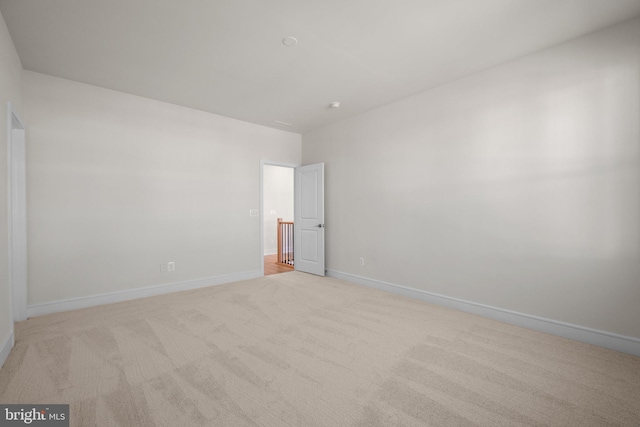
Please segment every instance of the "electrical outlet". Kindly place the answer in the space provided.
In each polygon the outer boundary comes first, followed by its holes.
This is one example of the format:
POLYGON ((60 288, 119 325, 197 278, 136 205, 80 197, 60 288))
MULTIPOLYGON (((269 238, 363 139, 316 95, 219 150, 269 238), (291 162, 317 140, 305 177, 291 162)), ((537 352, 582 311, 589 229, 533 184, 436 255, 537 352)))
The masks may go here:
POLYGON ((365 258, 363 257, 359 257, 359 264, 362 266, 366 265, 365 264, 365 258))
POLYGON ((175 262, 169 262, 161 264, 160 269, 161 272, 164 273, 175 271, 175 262))

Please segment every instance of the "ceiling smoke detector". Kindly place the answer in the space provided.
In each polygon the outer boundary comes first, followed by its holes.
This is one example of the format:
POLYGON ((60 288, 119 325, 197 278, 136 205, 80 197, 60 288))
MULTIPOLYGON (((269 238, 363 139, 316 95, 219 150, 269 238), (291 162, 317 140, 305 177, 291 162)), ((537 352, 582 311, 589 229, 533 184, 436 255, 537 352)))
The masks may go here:
POLYGON ((332 109, 336 109, 340 107, 340 102, 333 102, 329 104, 329 107, 332 109))
POLYGON ((298 40, 294 37, 290 36, 286 36, 282 41, 283 44, 288 47, 294 47, 298 42, 298 40))

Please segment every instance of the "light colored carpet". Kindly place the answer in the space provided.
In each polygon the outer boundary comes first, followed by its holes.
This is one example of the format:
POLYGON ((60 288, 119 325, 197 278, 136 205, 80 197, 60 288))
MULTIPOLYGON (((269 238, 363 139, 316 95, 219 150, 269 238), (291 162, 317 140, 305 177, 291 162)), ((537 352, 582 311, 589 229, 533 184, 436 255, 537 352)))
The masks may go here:
POLYGON ((242 282, 34 318, 17 324, 17 343, 0 373, 0 403, 70 403, 73 426, 251 426, 390 426, 395 425, 472 426, 516 426, 520 425, 585 426, 640 425, 640 358, 560 338, 331 279, 294 272, 242 282))

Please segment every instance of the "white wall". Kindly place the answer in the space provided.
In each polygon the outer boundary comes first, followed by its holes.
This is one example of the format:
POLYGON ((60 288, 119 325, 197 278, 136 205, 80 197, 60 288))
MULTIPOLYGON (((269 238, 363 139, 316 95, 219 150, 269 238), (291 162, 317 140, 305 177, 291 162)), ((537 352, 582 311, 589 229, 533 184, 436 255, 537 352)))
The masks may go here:
POLYGON ((249 209, 259 209, 260 160, 264 158, 285 163, 300 163, 300 135, 255 125, 199 111, 26 71, 23 76, 25 112, 28 121, 27 164, 29 275, 28 302, 30 306, 56 301, 159 285, 250 272, 260 272, 261 258, 259 217, 250 217, 249 209), (176 272, 162 273, 160 265, 170 261, 176 262, 176 272))
POLYGON ((326 177, 327 269, 636 338, 640 337, 640 170, 639 158, 640 23, 637 19, 525 57, 303 135, 303 164, 325 161, 326 177), (365 257, 365 266, 358 265, 359 256, 365 257))
POLYGON ((263 210, 264 232, 264 255, 277 254, 277 218, 283 218, 284 221, 293 221, 294 209, 293 196, 294 198, 294 169, 289 167, 283 167, 271 165, 264 165, 263 176, 263 210))
MULTIPOLYGON (((7 102, 11 102, 14 111, 21 115, 22 104, 21 91, 21 63, 14 46, 3 18, 0 13, 0 109, 1 113, 0 118, 0 165, 0 347, 6 342, 12 331, 11 304, 8 274, 8 201, 7 181, 8 177, 7 164, 7 102)), ((0 356, 2 356, 3 348, 0 348, 0 356)), ((0 360, 1 365, 4 360, 0 360)))

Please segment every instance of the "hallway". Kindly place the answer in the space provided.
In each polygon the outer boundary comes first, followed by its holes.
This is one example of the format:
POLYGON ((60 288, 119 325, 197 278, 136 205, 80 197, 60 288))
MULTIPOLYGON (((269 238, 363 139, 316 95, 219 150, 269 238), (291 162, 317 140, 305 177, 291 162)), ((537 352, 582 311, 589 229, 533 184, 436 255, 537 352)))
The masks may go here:
POLYGON ((294 267, 277 263, 277 254, 271 255, 264 255, 264 274, 265 276, 269 275, 282 273, 292 271, 294 270, 294 267))

